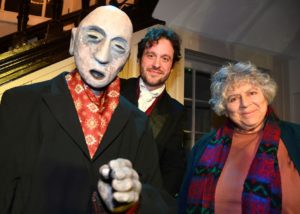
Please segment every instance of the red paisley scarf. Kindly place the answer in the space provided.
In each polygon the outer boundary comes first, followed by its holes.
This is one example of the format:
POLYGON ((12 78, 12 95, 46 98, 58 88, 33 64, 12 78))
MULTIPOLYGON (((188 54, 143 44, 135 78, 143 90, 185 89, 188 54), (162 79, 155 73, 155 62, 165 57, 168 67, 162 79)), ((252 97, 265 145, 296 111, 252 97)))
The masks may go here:
POLYGON ((106 88, 99 96, 95 95, 93 92, 82 80, 79 73, 76 70, 66 75, 66 80, 72 96, 82 128, 86 143, 88 147, 89 153, 92 159, 105 133, 113 113, 119 102, 120 90, 120 81, 118 77, 110 84, 106 88))

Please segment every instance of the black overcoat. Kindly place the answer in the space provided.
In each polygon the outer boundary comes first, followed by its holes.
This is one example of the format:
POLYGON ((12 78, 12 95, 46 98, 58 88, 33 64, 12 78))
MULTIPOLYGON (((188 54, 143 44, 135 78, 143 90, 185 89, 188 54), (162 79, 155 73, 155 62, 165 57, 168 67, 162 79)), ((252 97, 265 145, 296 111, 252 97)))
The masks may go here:
POLYGON ((143 188, 140 206, 142 213, 165 213, 167 209, 166 201, 162 199, 158 190, 161 185, 161 179, 159 169, 157 150, 154 144, 152 132, 147 117, 134 106, 121 96, 119 104, 114 113, 101 143, 92 160, 90 158, 81 127, 74 104, 63 74, 51 80, 31 85, 18 87, 8 90, 4 93, 0 107, 0 205, 0 213, 51 214, 85 214, 90 213, 92 192, 96 190, 99 167, 113 159, 124 158, 131 160, 143 183, 143 188))

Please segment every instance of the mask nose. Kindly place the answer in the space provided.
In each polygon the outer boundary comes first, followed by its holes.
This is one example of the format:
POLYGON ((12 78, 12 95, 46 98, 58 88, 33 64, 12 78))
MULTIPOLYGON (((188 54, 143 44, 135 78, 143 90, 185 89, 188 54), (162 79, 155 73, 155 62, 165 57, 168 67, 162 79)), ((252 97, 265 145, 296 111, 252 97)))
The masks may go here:
POLYGON ((110 42, 108 41, 104 41, 97 49, 95 53, 95 57, 98 62, 102 64, 107 64, 110 60, 111 57, 110 52, 110 42))

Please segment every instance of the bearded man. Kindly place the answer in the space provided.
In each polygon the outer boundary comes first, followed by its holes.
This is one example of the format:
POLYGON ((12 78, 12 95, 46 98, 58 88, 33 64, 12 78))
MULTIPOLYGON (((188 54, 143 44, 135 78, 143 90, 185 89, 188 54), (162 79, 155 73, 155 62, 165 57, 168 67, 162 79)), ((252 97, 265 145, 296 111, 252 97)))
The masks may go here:
POLYGON ((134 104, 148 116, 150 121, 159 154, 159 161, 164 187, 172 196, 176 197, 179 191, 185 170, 185 156, 183 124, 184 106, 169 95, 166 89, 166 83, 172 71, 175 64, 179 61, 181 56, 180 51, 180 37, 176 32, 167 28, 157 27, 150 29, 138 44, 138 52, 137 57, 139 62, 140 74, 139 78, 121 79, 121 94, 134 104))

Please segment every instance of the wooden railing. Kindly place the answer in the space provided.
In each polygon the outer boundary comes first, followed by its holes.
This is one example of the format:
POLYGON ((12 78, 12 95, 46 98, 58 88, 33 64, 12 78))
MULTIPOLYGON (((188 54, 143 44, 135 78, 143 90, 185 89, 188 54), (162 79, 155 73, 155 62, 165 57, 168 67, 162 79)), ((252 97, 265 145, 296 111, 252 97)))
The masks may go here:
MULTIPOLYGON (((64 30, 65 26, 77 26, 81 19, 88 13, 96 7, 103 5, 103 1, 99 1, 94 6, 89 6, 89 0, 82 0, 82 9, 78 11, 61 16, 62 10, 63 0, 52 0, 52 16, 50 20, 31 27, 27 27, 28 17, 29 15, 28 10, 29 0, 23 0, 19 6, 18 17, 18 30, 14 33, 0 38, 0 86, 11 81, 16 79, 69 57, 69 53, 70 29, 64 30)), ((164 24, 164 22, 153 18, 152 13, 158 0, 148 1, 149 2, 140 0, 137 4, 124 11, 129 15, 133 23, 134 32, 156 24, 164 24)))

